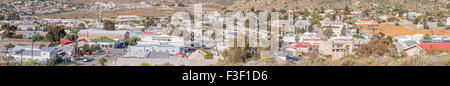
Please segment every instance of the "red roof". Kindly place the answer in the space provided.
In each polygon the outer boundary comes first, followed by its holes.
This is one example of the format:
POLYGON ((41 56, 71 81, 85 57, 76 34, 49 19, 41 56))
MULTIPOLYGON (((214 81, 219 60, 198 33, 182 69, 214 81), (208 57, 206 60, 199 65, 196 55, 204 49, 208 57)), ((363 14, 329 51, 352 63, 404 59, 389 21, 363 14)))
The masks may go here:
POLYGON ((195 47, 186 47, 189 49, 195 49, 195 47))
POLYGON ((347 15, 350 16, 360 16, 357 14, 349 14, 351 15, 347 15))
POLYGON ((79 41, 87 42, 87 40, 85 39, 80 39, 79 41))
POLYGON ((359 19, 362 21, 372 21, 372 19, 359 19))
POLYGON ((418 44, 418 46, 422 49, 426 51, 430 51, 434 50, 438 51, 442 51, 450 53, 450 43, 421 43, 423 44, 418 44))
POLYGON ((297 44, 293 46, 290 47, 297 48, 306 48, 308 46, 303 44, 304 43, 300 43, 298 44, 297 44))
POLYGON ((353 21, 353 19, 347 19, 344 21, 353 21))
POLYGON ((68 40, 62 40, 61 39, 60 44, 67 44, 74 43, 72 41, 68 40))
POLYGON ((305 41, 320 41, 320 39, 302 39, 305 41))
POLYGON ((176 56, 181 55, 183 57, 187 57, 187 55, 181 52, 178 53, 173 55, 174 56, 176 56))
POLYGON ((142 32, 144 33, 140 33, 143 34, 153 34, 153 32, 142 32))

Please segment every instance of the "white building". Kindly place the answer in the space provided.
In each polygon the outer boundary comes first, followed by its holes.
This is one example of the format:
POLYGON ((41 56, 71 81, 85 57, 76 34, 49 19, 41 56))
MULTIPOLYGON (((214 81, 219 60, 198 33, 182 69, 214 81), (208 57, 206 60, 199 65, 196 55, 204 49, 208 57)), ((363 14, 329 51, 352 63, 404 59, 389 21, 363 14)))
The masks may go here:
POLYGON ((163 34, 164 35, 148 35, 140 36, 141 40, 141 41, 136 42, 139 44, 154 44, 152 45, 158 44, 156 45, 163 44, 169 44, 177 46, 184 46, 185 42, 183 40, 184 38, 176 36, 171 36, 163 34))
POLYGON ((449 26, 450 26, 450 16, 449 18, 448 16, 446 25, 449 26))
POLYGON ((127 21, 136 20, 140 20, 140 17, 135 15, 119 15, 117 18, 117 19, 127 21))
POLYGON ((33 48, 33 49, 25 47, 21 47, 23 48, 13 49, 16 51, 8 53, 13 57, 16 62, 25 62, 29 60, 33 60, 41 64, 45 64, 47 61, 51 61, 55 59, 56 59, 56 48, 50 47, 44 47, 40 49, 38 48, 33 48))

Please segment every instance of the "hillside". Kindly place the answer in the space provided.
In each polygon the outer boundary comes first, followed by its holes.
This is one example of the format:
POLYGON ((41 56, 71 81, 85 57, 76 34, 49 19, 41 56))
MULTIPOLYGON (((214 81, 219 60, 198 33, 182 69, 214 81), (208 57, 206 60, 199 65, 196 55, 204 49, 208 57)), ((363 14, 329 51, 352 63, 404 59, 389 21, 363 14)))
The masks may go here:
POLYGON ((450 9, 450 0, 236 0, 233 5, 229 6, 228 9, 231 10, 238 10, 247 11, 253 8, 256 10, 260 10, 283 9, 285 8, 290 9, 312 9, 316 8, 333 9, 342 9, 346 7, 344 6, 347 6, 351 8, 389 8, 387 7, 394 8, 400 8, 405 10, 406 11, 430 12, 449 11, 450 9))

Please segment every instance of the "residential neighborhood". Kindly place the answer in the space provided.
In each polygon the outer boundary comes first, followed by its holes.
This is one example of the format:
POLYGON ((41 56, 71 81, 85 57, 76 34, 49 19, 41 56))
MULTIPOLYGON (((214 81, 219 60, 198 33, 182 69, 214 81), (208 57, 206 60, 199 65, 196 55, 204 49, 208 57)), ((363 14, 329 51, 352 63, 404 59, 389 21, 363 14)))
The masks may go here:
MULTIPOLYGON (((346 4, 341 7, 309 7, 293 6, 291 5, 305 0, 283 0, 273 4, 272 8, 260 5, 253 5, 247 8, 242 6, 245 1, 237 0, 230 5, 222 5, 225 1, 196 2, 169 0, 106 1, 78 2, 67 2, 59 0, 10 0, 1 4, 0 11, 0 22, 1 34, 0 47, 1 55, 0 66, 281 66, 432 66, 450 66, 450 9, 450 1, 442 0, 429 3, 435 3, 436 9, 448 9, 433 12, 403 7, 378 7, 359 5, 370 2, 358 2, 357 6, 353 6, 355 2, 346 4), (256 22, 251 22, 253 17, 249 17, 250 13, 255 13, 256 22), (195 10, 200 5, 202 12, 195 10), (435 62, 427 59, 440 59, 435 62), (222 16, 210 16, 206 14, 213 14, 222 16), (181 18, 187 18, 193 20, 185 20, 181 18), (235 12, 236 15, 227 15, 235 12), (264 14, 269 14, 264 17, 260 17, 264 14), (176 14, 187 14, 182 16, 176 14), (265 39, 270 39, 268 43, 265 39), (199 15, 195 13, 204 13, 199 15)), ((250 3, 264 3, 258 1, 250 3)))

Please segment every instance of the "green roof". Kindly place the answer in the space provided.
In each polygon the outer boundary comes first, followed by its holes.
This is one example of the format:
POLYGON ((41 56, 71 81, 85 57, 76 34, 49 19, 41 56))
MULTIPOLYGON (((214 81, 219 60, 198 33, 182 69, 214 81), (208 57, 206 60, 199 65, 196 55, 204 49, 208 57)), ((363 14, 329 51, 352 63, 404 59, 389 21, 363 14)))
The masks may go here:
POLYGON ((100 42, 113 43, 116 41, 112 39, 107 37, 102 37, 95 39, 91 40, 91 42, 100 42))
POLYGON ((417 44, 417 42, 415 41, 405 41, 405 45, 408 47, 412 46, 413 45, 417 44))
POLYGON ((354 17, 351 19, 355 20, 366 19, 370 19, 367 17, 354 17))

